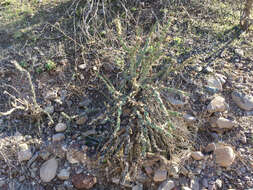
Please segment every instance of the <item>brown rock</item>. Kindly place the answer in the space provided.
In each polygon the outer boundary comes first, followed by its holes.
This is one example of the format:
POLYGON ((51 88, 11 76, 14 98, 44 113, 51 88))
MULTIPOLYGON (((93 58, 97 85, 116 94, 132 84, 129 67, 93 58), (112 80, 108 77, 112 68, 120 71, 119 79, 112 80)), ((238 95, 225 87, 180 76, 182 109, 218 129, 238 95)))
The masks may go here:
POLYGON ((192 152, 191 155, 192 158, 196 160, 200 160, 204 159, 204 155, 199 151, 195 151, 197 152, 192 152))
POLYGON ((207 111, 210 113, 217 112, 223 112, 227 110, 228 106, 226 103, 224 98, 220 96, 215 97, 212 101, 211 101, 207 107, 207 111))
POLYGON ((219 145, 214 152, 214 154, 216 158, 216 163, 220 166, 224 167, 228 167, 228 166, 232 165, 233 162, 235 158, 235 155, 233 149, 229 146, 227 146, 219 145))
POLYGON ((207 152, 213 152, 216 148, 216 147, 215 143, 211 143, 207 145, 205 149, 205 152, 209 153, 207 152))
POLYGON ((157 170, 156 169, 153 180, 156 182, 161 182, 165 180, 166 180, 167 176, 167 170, 159 170, 161 169, 157 170))
POLYGON ((81 116, 76 122, 77 125, 81 125, 85 124, 85 123, 87 120, 88 119, 87 116, 81 116))
POLYGON ((80 189, 91 189, 97 182, 97 180, 95 176, 86 174, 77 174, 72 177, 72 182, 75 187, 75 188, 80 189))

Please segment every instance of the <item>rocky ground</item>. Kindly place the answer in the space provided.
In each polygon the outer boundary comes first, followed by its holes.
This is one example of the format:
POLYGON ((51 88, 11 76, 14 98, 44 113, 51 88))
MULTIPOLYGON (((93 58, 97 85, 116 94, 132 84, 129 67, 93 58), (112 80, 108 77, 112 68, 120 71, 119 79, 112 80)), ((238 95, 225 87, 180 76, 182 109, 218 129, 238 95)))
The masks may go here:
MULTIPOLYGON (((17 101, 26 99, 30 101, 32 96, 27 76, 13 67, 12 61, 21 61, 26 57, 27 63, 33 65, 29 72, 31 73, 38 104, 51 115, 54 123, 50 123, 49 118, 43 115, 43 119, 38 121, 37 116, 22 110, 0 117, 0 190, 63 190, 86 189, 100 190, 105 189, 124 189, 141 190, 145 189, 172 190, 205 190, 217 190, 221 189, 248 190, 253 189, 253 64, 252 33, 243 33, 240 42, 230 45, 209 64, 207 60, 187 64, 181 72, 173 73, 167 85, 180 89, 188 93, 187 97, 175 96, 168 96, 167 101, 175 110, 183 114, 182 121, 191 139, 180 138, 179 142, 190 141, 188 149, 180 150, 180 154, 176 155, 172 154, 170 159, 157 154, 148 154, 146 159, 137 171, 135 180, 120 184, 120 176, 111 178, 111 174, 115 172, 101 165, 95 160, 96 144, 104 133, 104 128, 93 124, 99 119, 105 117, 101 100, 101 93, 92 87, 93 83, 89 81, 86 86, 87 78, 92 78, 90 70, 85 64, 78 62, 71 57, 65 55, 60 47, 61 43, 53 46, 55 42, 35 44, 25 45, 23 40, 20 44, 13 43, 13 38, 8 37, 7 28, 5 32, 0 33, 4 38, 0 39, 0 50, 1 54, 0 65, 0 111, 5 112, 12 107, 10 95, 18 97, 17 101), (37 71, 44 58, 49 57, 57 62, 57 67, 52 70, 37 71), (78 64, 76 68, 77 78, 73 74, 73 64, 78 64)), ((208 42, 207 38, 197 41, 192 40, 188 45, 205 46, 208 42)), ((48 37, 49 32, 42 32, 40 38, 48 37)), ((41 27, 37 27, 35 33, 41 31, 41 27)), ((67 39, 64 45, 70 44, 67 39)), ((52 19, 52 15, 46 15, 52 19)), ((52 29, 44 27, 49 31, 52 29)), ((60 11, 59 15, 64 13, 60 11)))

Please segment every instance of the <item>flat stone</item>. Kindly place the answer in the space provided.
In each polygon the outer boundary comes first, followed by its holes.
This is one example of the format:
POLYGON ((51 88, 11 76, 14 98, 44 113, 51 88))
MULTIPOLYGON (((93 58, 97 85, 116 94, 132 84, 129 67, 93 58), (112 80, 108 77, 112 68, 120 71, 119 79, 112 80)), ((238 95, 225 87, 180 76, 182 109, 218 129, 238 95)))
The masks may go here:
POLYGON ((184 190, 193 190, 191 188, 183 186, 181 189, 184 190))
POLYGON ((65 135, 62 133, 56 133, 58 134, 54 134, 52 137, 52 141, 55 142, 61 141, 65 139, 65 135))
POLYGON ((216 163, 220 166, 225 167, 229 167, 233 162, 235 158, 235 154, 233 150, 230 146, 226 146, 221 145, 217 146, 215 151, 214 152, 215 157, 216 159, 216 163))
POLYGON ((64 169, 60 170, 60 171, 57 176, 60 180, 65 180, 69 179, 70 173, 67 169, 64 169))
POLYGON ((20 144, 19 147, 20 147, 20 151, 18 153, 18 159, 20 162, 30 160, 32 156, 32 153, 30 147, 26 144, 20 144))
POLYGON ((198 151, 194 152, 192 152, 191 155, 192 158, 196 160, 200 160, 204 159, 204 154, 203 156, 202 152, 198 151))
POLYGON ((40 179, 44 182, 49 182, 56 176, 56 172, 58 167, 58 163, 56 159, 54 158, 53 158, 49 160, 44 163, 40 168, 40 179))
POLYGON ((174 181, 170 180, 167 180, 163 182, 159 185, 158 190, 172 190, 175 186, 175 185, 174 181))
POLYGON ((161 182, 165 180, 166 180, 167 176, 167 170, 161 170, 159 169, 155 171, 153 179, 155 182, 161 182))
POLYGON ((219 112, 223 112, 227 110, 228 109, 228 105, 226 103, 224 98, 220 96, 215 97, 212 101, 211 101, 207 107, 207 111, 210 113, 219 112))
POLYGON ((216 123, 218 128, 225 129, 231 129, 235 126, 236 122, 234 121, 232 121, 228 119, 221 117, 217 119, 216 123))
POLYGON ((231 96, 232 96, 232 100, 237 104, 237 106, 246 111, 250 111, 253 110, 253 96, 246 95, 246 94, 234 91, 231 96))
POLYGON ((64 123, 58 123, 55 127, 55 131, 58 132, 62 132, 66 130, 67 129, 67 125, 64 123))

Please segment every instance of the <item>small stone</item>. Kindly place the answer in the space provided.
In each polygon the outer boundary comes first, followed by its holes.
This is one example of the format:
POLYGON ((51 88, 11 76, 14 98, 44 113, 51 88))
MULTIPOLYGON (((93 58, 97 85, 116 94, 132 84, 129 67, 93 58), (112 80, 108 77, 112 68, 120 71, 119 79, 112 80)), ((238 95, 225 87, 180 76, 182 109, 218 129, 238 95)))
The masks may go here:
POLYGON ((75 188, 80 189, 91 189, 97 182, 97 180, 95 176, 86 174, 77 174, 72 177, 72 182, 75 187, 75 188))
POLYGON ((48 106, 43 110, 46 112, 50 114, 53 114, 54 112, 54 106, 48 106))
POLYGON ((207 178, 203 178, 202 181, 202 185, 207 188, 208 188, 208 179, 207 178))
POLYGON ((240 137, 240 141, 244 144, 248 143, 247 142, 247 139, 245 135, 243 135, 240 137))
POLYGON ((56 172, 58 167, 58 163, 56 159, 54 158, 53 158, 49 160, 44 163, 40 168, 40 177, 43 182, 49 182, 56 176, 56 172))
POLYGON ((210 113, 219 112, 223 112, 227 110, 228 109, 228 105, 226 103, 224 98, 220 96, 215 97, 212 101, 211 101, 207 107, 207 111, 210 113))
POLYGON ((228 119, 221 117, 217 119, 216 123, 218 128, 225 129, 232 129, 236 123, 235 121, 232 121, 228 119))
POLYGON ((157 171, 156 169, 153 179, 155 182, 161 182, 165 180, 166 180, 167 176, 167 170, 162 170, 158 169, 157 171))
POLYGON ((222 180, 218 179, 215 181, 215 183, 220 190, 222 187, 222 180))
POLYGON ((190 182, 190 186, 192 190, 199 190, 200 188, 199 181, 196 177, 194 180, 193 178, 190 182))
POLYGON ((91 102, 91 100, 89 99, 87 99, 83 101, 78 104, 79 107, 83 107, 84 108, 88 106, 91 102))
POLYGON ((196 120, 196 118, 191 115, 187 114, 186 113, 183 117, 186 122, 190 124, 194 123, 196 120))
POLYGON ((172 190, 175 186, 175 185, 174 181, 170 180, 167 180, 163 182, 159 185, 158 190, 172 190))
POLYGON ((19 182, 23 182, 25 179, 25 175, 24 177, 23 175, 19 177, 19 182))
POLYGON ((225 84, 227 79, 228 78, 221 74, 216 73, 218 74, 215 74, 215 76, 219 79, 222 84, 225 84))
POLYGON ((64 123, 58 123, 55 127, 55 131, 58 132, 62 132, 66 130, 67 129, 67 125, 64 123))
POLYGON ((203 156, 202 152, 198 151, 194 152, 192 152, 191 155, 192 158, 196 160, 200 160, 204 159, 204 154, 203 156))
POLYGON ((63 169, 58 173, 57 177, 61 180, 65 180, 69 179, 70 173, 67 169, 63 169))
POLYGON ((19 147, 20 147, 20 151, 18 153, 18 159, 20 162, 30 160, 32 156, 32 154, 31 150, 27 144, 20 144, 19 147))
POLYGON ((211 143, 207 145, 205 149, 205 152, 210 153, 208 152, 213 152, 216 148, 216 147, 215 143, 211 143))
POLYGON ((153 172, 153 169, 150 167, 148 166, 144 168, 146 173, 147 173, 148 176, 151 176, 153 172))
POLYGON ((143 184, 138 184, 134 186, 133 185, 132 190, 143 190, 143 184))
POLYGON ((79 69, 84 70, 87 66, 87 64, 82 64, 78 66, 79 69))
POLYGON ((246 95, 246 94, 234 91, 231 96, 232 96, 232 100, 237 104, 237 106, 244 110, 249 111, 253 110, 253 96, 246 95))
POLYGON ((218 77, 214 76, 210 76, 207 80, 207 86, 211 88, 218 89, 216 90, 222 91, 222 84, 218 77))
POLYGON ((39 154, 39 155, 43 160, 47 160, 50 155, 50 153, 49 152, 44 150, 45 151, 41 151, 39 154))
POLYGON ((221 146, 216 147, 216 151, 215 149, 214 154, 216 158, 216 163, 220 166, 225 167, 229 167, 233 162, 235 158, 235 155, 233 149, 229 146, 225 146, 221 145, 221 146))
POLYGON ((53 134, 52 141, 55 142, 61 141, 65 139, 65 135, 62 133, 58 133, 54 135, 53 134))
POLYGON ((193 190, 191 188, 183 186, 181 189, 184 190, 193 190))
POLYGON ((235 49, 235 53, 241 56, 244 56, 244 51, 241 49, 237 49, 239 48, 235 49))
POLYGON ((87 116, 81 116, 76 122, 77 125, 81 125, 85 124, 85 123, 87 120, 88 119, 87 116))

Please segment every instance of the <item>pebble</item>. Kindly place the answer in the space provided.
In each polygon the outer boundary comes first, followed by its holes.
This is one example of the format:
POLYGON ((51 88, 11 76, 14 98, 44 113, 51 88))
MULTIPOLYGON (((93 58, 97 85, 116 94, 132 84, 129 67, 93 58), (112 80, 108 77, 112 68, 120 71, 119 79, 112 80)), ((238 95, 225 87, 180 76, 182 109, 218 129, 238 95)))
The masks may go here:
POLYGON ((70 173, 67 169, 64 169, 60 170, 60 171, 57 176, 60 180, 65 180, 69 179, 70 173))
POLYGON ((234 121, 232 121, 228 119, 221 117, 217 119, 216 122, 217 127, 223 129, 231 129, 235 126, 236 122, 234 121))
POLYGON ((143 190, 143 184, 138 184, 134 186, 133 185, 132 190, 143 190))
POLYGON ((20 162, 30 160, 32 156, 32 153, 30 147, 28 145, 24 143, 25 144, 21 144, 19 145, 20 151, 18 153, 18 159, 20 162))
POLYGON ((213 152, 216 148, 216 147, 215 143, 210 143, 206 146, 205 151, 205 152, 210 153, 208 152, 213 152))
POLYGON ((218 179, 215 181, 216 186, 220 189, 222 188, 222 180, 218 179))
POLYGON ((87 66, 87 64, 83 63, 85 64, 78 65, 78 68, 82 70, 84 70, 87 66))
POLYGON ((51 154, 47 151, 41 151, 39 154, 39 155, 43 160, 47 160, 50 155, 51 154))
POLYGON ((200 189, 199 180, 196 178, 192 179, 191 178, 190 185, 191 189, 194 190, 199 190, 200 189))
POLYGON ((204 155, 199 151, 195 151, 197 152, 192 152, 191 155, 192 158, 196 160, 200 160, 204 159, 204 155))
POLYGON ((161 182, 165 180, 166 180, 167 176, 167 170, 161 170, 159 169, 155 171, 153 179, 155 182, 161 182))
POLYGON ((196 120, 197 119, 193 116, 188 114, 184 114, 183 117, 186 122, 190 124, 194 123, 196 120))
POLYGON ((50 114, 53 114, 54 112, 54 106, 48 106, 43 110, 46 112, 50 114))
POLYGON ((163 182, 159 185, 158 190, 172 190, 175 186, 175 185, 174 181, 170 180, 167 180, 163 182))
POLYGON ((229 146, 225 146, 221 145, 221 146, 216 147, 216 151, 215 149, 214 154, 216 158, 216 163, 220 166, 225 167, 229 167, 233 162, 235 158, 235 155, 233 149, 229 146))
POLYGON ((62 132, 66 130, 67 129, 67 125, 64 123, 58 123, 55 127, 55 131, 58 132, 62 132))
POLYGON ((223 112, 227 110, 228 109, 228 105, 226 103, 224 98, 220 96, 215 97, 212 101, 211 101, 207 107, 207 111, 210 113, 219 112, 223 112))
POLYGON ((76 122, 77 125, 81 125, 86 124, 84 123, 88 120, 87 116, 81 116, 76 122))
POLYGON ((208 179, 207 178, 203 178, 202 181, 202 185, 207 188, 208 188, 208 179))
POLYGON ((193 190, 191 188, 184 186, 180 189, 185 190, 193 190))
POLYGON ((65 135, 62 133, 56 133, 58 134, 54 134, 52 137, 52 141, 55 142, 61 141, 65 139, 65 135))
POLYGON ((58 167, 58 163, 56 159, 54 158, 53 158, 49 160, 44 163, 40 168, 40 177, 43 182, 49 182, 56 176, 56 172, 58 167))
POLYGON ((253 96, 250 96, 243 93, 234 91, 231 96, 232 96, 232 100, 237 104, 237 106, 246 111, 249 111, 253 110, 253 96))
POLYGON ((72 177, 72 182, 75 187, 75 188, 80 189, 91 189, 97 182, 97 180, 95 176, 86 174, 77 174, 72 177))
POLYGON ((210 76, 207 80, 207 86, 211 88, 218 89, 216 90, 222 91, 222 84, 218 77, 214 76, 210 76))

